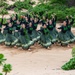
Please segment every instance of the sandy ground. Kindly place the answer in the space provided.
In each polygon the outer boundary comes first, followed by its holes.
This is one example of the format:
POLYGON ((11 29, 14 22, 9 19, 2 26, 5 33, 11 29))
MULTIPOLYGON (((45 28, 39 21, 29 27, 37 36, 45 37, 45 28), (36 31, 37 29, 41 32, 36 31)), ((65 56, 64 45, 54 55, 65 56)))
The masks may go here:
MULTIPOLYGON (((12 48, 8 48, 4 46, 0 46, 0 53, 3 53, 8 60, 7 59, 7 63, 8 63, 12 64, 13 68, 12 72, 9 74, 7 75, 75 75, 75 71, 74 70, 70 71, 65 71, 61 70, 61 66, 68 61, 71 57, 71 48, 62 47, 58 46, 54 46, 54 44, 50 50, 43 49, 45 48, 39 47, 37 45, 36 49, 35 47, 31 50, 33 51, 26 51, 19 49, 12 48)), ((73 45, 74 47, 74 44, 73 45)))

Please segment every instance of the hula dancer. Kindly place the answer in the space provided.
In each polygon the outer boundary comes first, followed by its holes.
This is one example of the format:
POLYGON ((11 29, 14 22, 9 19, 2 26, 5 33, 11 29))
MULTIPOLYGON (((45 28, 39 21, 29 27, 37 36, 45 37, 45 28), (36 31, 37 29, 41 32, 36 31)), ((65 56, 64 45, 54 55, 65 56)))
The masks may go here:
POLYGON ((44 15, 42 18, 42 23, 44 24, 46 21, 46 19, 44 15))
POLYGON ((57 40, 57 38, 55 34, 54 33, 54 29, 53 31, 54 27, 52 23, 52 20, 50 20, 47 27, 49 29, 52 42, 53 43, 55 43, 57 40))
POLYGON ((17 22, 15 26, 14 25, 15 33, 14 31, 14 35, 17 39, 20 35, 19 31, 21 28, 21 24, 19 20, 17 20, 17 22))
POLYGON ((0 28, 0 44, 4 43, 5 42, 5 38, 1 31, 2 31, 2 28, 0 28))
POLYGON ((69 23, 69 16, 66 16, 66 20, 65 20, 67 24, 66 23, 67 27, 69 23))
POLYGON ((3 23, 4 26, 3 33, 6 38, 6 36, 7 32, 6 27, 8 27, 9 23, 13 22, 11 20, 11 18, 6 20, 8 21, 4 24, 3 23))
POLYGON ((39 32, 37 30, 38 23, 36 19, 35 18, 33 25, 33 30, 34 28, 33 32, 35 37, 36 37, 36 41, 38 41, 40 38, 39 32))
POLYGON ((26 17, 25 16, 21 16, 21 23, 26 23, 26 17))
POLYGON ((24 23, 26 28, 30 27, 29 26, 29 22, 27 16, 26 18, 26 22, 24 23))
POLYGON ((43 15, 42 19, 39 20, 39 23, 43 25, 44 25, 45 21, 46 23, 46 19, 43 15))
POLYGON ((10 22, 11 24, 11 20, 9 19, 8 18, 7 23, 3 24, 5 26, 3 30, 3 34, 6 38, 7 31, 6 29, 8 26, 10 22))
POLYGON ((22 24, 22 29, 20 31, 20 35, 19 40, 21 45, 23 49, 29 49, 33 42, 31 41, 29 36, 28 33, 27 28, 26 30, 25 24, 22 24))
POLYGON ((28 29, 28 33, 30 37, 33 42, 33 45, 36 41, 36 38, 34 32, 33 33, 34 30, 32 26, 32 22, 30 22, 28 29))
POLYGON ((41 35, 40 42, 43 47, 48 48, 49 48, 50 45, 51 47, 52 42, 51 44, 50 33, 50 32, 47 27, 46 24, 44 24, 40 31, 41 31, 41 35))
POLYGON ((75 41, 75 37, 71 31, 71 28, 74 22, 74 18, 71 16, 69 17, 73 20, 71 21, 69 20, 67 24, 68 30, 68 32, 67 32, 70 37, 71 40, 69 41, 74 42, 75 41))
POLYGON ((58 31, 56 29, 56 24, 57 18, 56 14, 53 14, 52 17, 52 23, 54 27, 53 31, 54 29, 54 32, 55 36, 56 34, 56 38, 58 35, 58 31))
POLYGON ((68 45, 69 47, 70 38, 68 34, 67 33, 68 29, 66 25, 66 21, 64 21, 62 26, 59 28, 57 29, 61 29, 61 30, 58 35, 58 40, 60 41, 61 45, 68 45))
POLYGON ((30 18, 30 21, 28 22, 32 22, 33 25, 34 21, 34 18, 30 18))
POLYGON ((7 30, 6 38, 5 41, 5 45, 8 46, 15 46, 18 40, 18 39, 15 38, 13 34, 14 31, 11 23, 9 23, 8 27, 5 28, 5 30, 7 30))
POLYGON ((11 19, 11 24, 12 22, 14 27, 15 26, 18 19, 18 15, 16 14, 17 15, 12 18, 11 19))
POLYGON ((28 14, 26 14, 27 19, 28 17, 28 23, 30 21, 30 17, 32 17, 28 14))
POLYGON ((0 23, 0 44, 4 43, 5 41, 4 35, 2 33, 2 29, 3 21, 3 17, 2 15, 2 19, 0 23))

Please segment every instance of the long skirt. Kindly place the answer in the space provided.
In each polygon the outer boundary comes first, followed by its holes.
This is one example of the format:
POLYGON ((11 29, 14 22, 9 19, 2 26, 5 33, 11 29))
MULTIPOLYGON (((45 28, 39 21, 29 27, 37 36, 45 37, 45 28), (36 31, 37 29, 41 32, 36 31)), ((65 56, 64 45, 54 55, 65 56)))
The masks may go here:
POLYGON ((20 33, 18 32, 14 32, 14 35, 17 39, 20 35, 20 33))
POLYGON ((52 43, 55 43, 57 40, 56 33, 55 35, 54 31, 50 31, 50 36, 52 43))
POLYGON ((51 46, 52 43, 51 42, 50 35, 48 34, 46 35, 42 34, 40 38, 40 42, 42 46, 46 48, 50 46, 51 46))
POLYGON ((32 34, 28 34, 31 41, 33 41, 32 45, 36 42, 36 38, 33 33, 32 34))
POLYGON ((6 38, 7 30, 4 30, 3 33, 3 34, 6 38))
POLYGON ((40 35, 39 35, 38 31, 34 30, 33 32, 33 36, 36 38, 33 40, 38 41, 40 39, 40 35))
POLYGON ((75 41, 75 37, 71 31, 67 31, 67 33, 70 37, 70 41, 71 43, 75 41))
POLYGON ((55 27, 53 30, 53 34, 54 33, 57 38, 58 36, 58 32, 55 27))
POLYGON ((62 45, 68 45, 70 42, 70 38, 68 34, 67 35, 67 31, 66 33, 60 32, 59 31, 58 38, 58 39, 62 45))
POLYGON ((5 38, 3 34, 0 32, 0 44, 4 42, 5 42, 5 38))
MULTIPOLYGON (((18 40, 20 36, 20 33, 18 32, 14 32, 14 35, 18 40)), ((16 45, 18 47, 22 46, 21 45, 19 39, 16 45)))
POLYGON ((18 39, 13 36, 15 35, 11 34, 8 34, 7 32, 5 42, 6 47, 7 46, 15 46, 18 41, 18 39))
POLYGON ((27 34, 27 36, 24 36, 20 35, 19 40, 19 42, 22 48, 25 49, 29 49, 29 47, 33 44, 33 40, 32 42, 27 34))

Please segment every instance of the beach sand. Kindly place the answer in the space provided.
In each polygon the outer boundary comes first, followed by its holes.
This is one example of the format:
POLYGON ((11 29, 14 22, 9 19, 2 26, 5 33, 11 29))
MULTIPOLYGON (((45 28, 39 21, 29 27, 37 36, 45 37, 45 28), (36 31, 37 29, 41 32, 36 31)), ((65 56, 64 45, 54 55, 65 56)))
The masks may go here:
MULTIPOLYGON (((0 53, 3 53, 7 59, 7 63, 8 63, 12 64, 12 68, 13 68, 11 73, 7 74, 10 75, 75 75, 75 71, 74 70, 70 71, 63 71, 61 68, 61 66, 67 62, 67 60, 68 62, 71 57, 72 59, 71 52, 72 50, 73 49, 64 47, 56 46, 53 45, 51 49, 48 50, 38 46, 36 48, 34 47, 33 46, 32 51, 27 51, 19 49, 21 48, 17 49, 13 48, 8 48, 4 46, 0 46, 0 53)), ((73 45, 74 47, 74 44, 73 45)))

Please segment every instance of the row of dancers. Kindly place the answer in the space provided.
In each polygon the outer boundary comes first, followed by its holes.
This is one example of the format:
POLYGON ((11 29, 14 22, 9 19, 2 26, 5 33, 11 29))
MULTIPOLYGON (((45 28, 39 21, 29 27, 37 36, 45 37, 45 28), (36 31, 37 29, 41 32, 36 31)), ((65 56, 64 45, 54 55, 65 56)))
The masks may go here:
POLYGON ((17 47, 22 47, 22 49, 26 49, 26 50, 30 49, 30 47, 34 45, 36 42, 41 45, 45 48, 49 48, 52 44, 58 43, 62 45, 65 45, 69 47, 70 45, 68 44, 75 42, 75 37, 71 30, 71 28, 74 22, 74 18, 71 16, 66 16, 66 17, 61 26, 57 28, 56 27, 57 16, 54 14, 52 14, 52 18, 51 19, 47 19, 49 18, 43 16, 43 18, 41 19, 36 15, 35 14, 32 18, 29 14, 24 15, 20 17, 19 18, 17 14, 9 19, 7 19, 7 21, 4 25, 3 22, 4 20, 2 15, 2 19, 0 23, 0 44, 4 44, 3 43, 7 46, 12 47, 16 46, 17 47), (57 29, 61 30, 58 33, 57 29), (39 29, 37 28, 40 27, 39 29))

